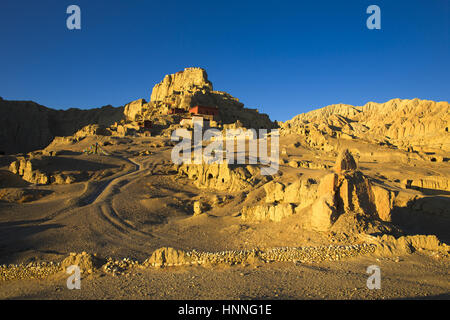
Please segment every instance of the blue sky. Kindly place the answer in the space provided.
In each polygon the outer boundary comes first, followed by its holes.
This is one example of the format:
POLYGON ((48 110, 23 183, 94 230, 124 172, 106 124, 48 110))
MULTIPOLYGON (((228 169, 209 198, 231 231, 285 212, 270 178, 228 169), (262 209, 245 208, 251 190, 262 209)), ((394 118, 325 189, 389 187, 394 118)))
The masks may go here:
POLYGON ((247 106, 269 114, 272 120, 287 120, 300 113, 335 103, 361 105, 369 101, 384 102, 393 98, 417 98, 449 101, 450 85, 449 77, 450 65, 449 33, 450 25, 450 0, 425 0, 267 1, 164 1, 130 0, 126 1, 82 0, 42 0, 38 1, 2 0, 0 4, 0 97, 11 100, 32 100, 49 107, 58 109, 98 107, 109 104, 119 106, 141 97, 149 100, 152 87, 166 75, 194 65, 206 69, 215 89, 228 92, 242 101, 247 106), (71 3, 81 7, 81 30, 67 30, 66 25, 66 9, 71 3), (371 3, 381 7, 381 30, 368 30, 366 9, 371 3))

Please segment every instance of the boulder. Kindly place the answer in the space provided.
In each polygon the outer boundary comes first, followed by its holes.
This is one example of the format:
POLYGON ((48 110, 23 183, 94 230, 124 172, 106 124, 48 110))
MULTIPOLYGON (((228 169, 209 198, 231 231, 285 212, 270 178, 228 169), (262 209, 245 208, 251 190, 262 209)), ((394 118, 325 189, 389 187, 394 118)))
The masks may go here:
POLYGON ((169 247, 164 247, 156 250, 152 253, 151 257, 144 261, 144 265, 147 266, 161 267, 168 266, 177 266, 189 263, 192 259, 187 255, 185 251, 179 250, 169 247))
POLYGON ((85 252, 80 253, 82 254, 72 253, 61 262, 61 267, 64 271, 70 266, 75 265, 80 268, 81 273, 91 273, 97 268, 101 266, 101 260, 92 255, 85 252))

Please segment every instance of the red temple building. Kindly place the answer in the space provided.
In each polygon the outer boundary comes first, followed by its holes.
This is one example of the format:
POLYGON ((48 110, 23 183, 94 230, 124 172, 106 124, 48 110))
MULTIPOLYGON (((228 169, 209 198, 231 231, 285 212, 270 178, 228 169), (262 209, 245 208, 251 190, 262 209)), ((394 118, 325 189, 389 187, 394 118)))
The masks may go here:
POLYGON ((190 107, 189 113, 197 115, 209 115, 214 116, 218 115, 219 111, 220 110, 216 107, 202 106, 198 105, 191 108, 190 107))

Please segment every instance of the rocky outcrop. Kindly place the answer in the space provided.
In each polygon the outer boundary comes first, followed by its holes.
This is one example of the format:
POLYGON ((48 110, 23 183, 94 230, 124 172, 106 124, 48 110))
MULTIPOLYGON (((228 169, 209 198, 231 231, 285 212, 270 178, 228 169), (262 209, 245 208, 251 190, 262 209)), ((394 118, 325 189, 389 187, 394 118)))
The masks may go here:
POLYGON ((294 182, 285 186, 283 183, 279 182, 272 181, 264 185, 264 189, 266 193, 265 203, 285 203, 294 204, 299 209, 301 209, 310 206, 317 197, 317 183, 311 179, 305 180, 301 179, 294 182))
POLYGON ((15 160, 10 163, 9 170, 13 173, 19 175, 24 180, 34 184, 69 184, 82 181, 93 180, 97 181, 110 176, 124 168, 116 165, 106 165, 101 161, 96 161, 92 158, 89 160, 82 159, 85 157, 74 157, 71 153, 67 154, 64 152, 58 152, 43 150, 30 153, 26 156, 21 156, 15 157, 15 160))
POLYGON ((266 195, 265 200, 265 204, 249 207, 245 206, 241 211, 242 219, 248 221, 272 221, 279 222, 284 218, 290 216, 307 207, 312 205, 317 198, 317 185, 315 181, 311 179, 306 180, 298 180, 293 183, 286 185, 277 181, 271 181, 265 184, 264 188, 266 195))
POLYGON ((57 184, 69 184, 73 183, 77 180, 73 175, 69 174, 57 173, 48 173, 43 171, 47 166, 49 162, 48 158, 29 159, 22 157, 18 157, 16 161, 14 161, 10 164, 9 169, 12 173, 20 175, 25 181, 35 184, 39 184, 44 185, 52 183, 57 184))
POLYGON ((343 214, 349 212, 355 213, 365 219, 378 219, 384 221, 391 221, 391 212, 393 208, 395 193, 375 184, 360 172, 356 170, 356 163, 352 155, 345 149, 338 157, 334 168, 336 172, 327 175, 322 178, 318 188, 317 197, 319 198, 313 206, 311 218, 311 228, 321 231, 329 230, 332 225, 343 214))
POLYGON ((193 260, 187 252, 169 247, 164 247, 154 251, 151 256, 151 257, 144 261, 144 266, 160 267, 167 266, 176 266, 187 265, 193 260))
POLYGON ((194 95, 198 92, 209 92, 213 90, 212 84, 208 79, 206 71, 201 68, 187 68, 182 71, 170 75, 166 75, 161 83, 156 84, 152 90, 151 101, 156 102, 156 101, 169 102, 176 102, 180 106, 184 106, 181 102, 181 100, 185 99, 188 94, 194 95), (176 101, 178 97, 180 99, 176 101))
POLYGON ((128 120, 154 119, 164 117, 170 120, 169 110, 173 107, 187 111, 192 107, 196 105, 201 105, 215 107, 219 108, 219 118, 223 124, 232 124, 239 120, 244 127, 249 127, 257 129, 262 128, 271 128, 275 126, 266 114, 261 114, 255 109, 244 108, 244 104, 236 98, 225 92, 213 90, 213 86, 205 70, 201 68, 185 68, 184 70, 164 77, 163 81, 155 85, 152 91, 149 104, 142 99, 134 101, 125 106, 125 115, 128 120))
POLYGON ((314 204, 311 217, 312 228, 321 231, 327 231, 333 223, 337 220, 339 216, 347 212, 353 212, 364 218, 371 219, 379 219, 383 221, 391 221, 391 213, 395 196, 394 192, 388 190, 380 186, 374 184, 359 171, 355 171, 342 174, 333 173, 324 177, 319 185, 317 194, 320 204, 314 204))
POLYGON ((145 99, 139 99, 134 101, 133 101, 125 105, 124 110, 124 116, 129 120, 134 121, 136 120, 136 116, 142 113, 145 109, 149 107, 145 99))
POLYGON ((208 164, 183 164, 177 167, 178 174, 181 176, 185 176, 194 181, 195 185, 200 188, 211 188, 219 190, 238 191, 248 189, 256 185, 266 178, 258 174, 256 169, 251 166, 239 166, 230 165, 225 161, 220 164, 216 163, 208 164))
POLYGON ((91 124, 84 127, 75 133, 73 136, 75 140, 78 140, 87 136, 98 135, 105 136, 109 136, 111 135, 111 131, 109 129, 102 125, 95 124, 91 124))
POLYGON ((111 106, 87 110, 74 109, 62 110, 57 110, 51 109, 30 101, 9 101, 0 99, 0 151, 7 153, 5 154, 23 153, 44 148, 57 136, 70 136, 82 128, 90 124, 98 124, 106 127, 123 118, 123 108, 115 108, 111 106))
POLYGON ((375 254, 381 256, 387 257, 395 255, 399 255, 410 254, 416 251, 431 251, 445 257, 448 257, 450 253, 450 246, 442 242, 434 235, 422 235, 402 236, 397 238, 391 235, 386 234, 381 236, 375 237, 367 235, 362 236, 362 238, 370 243, 376 244, 375 254))
POLYGON ((47 174, 35 168, 34 161, 26 159, 23 157, 19 157, 18 160, 11 163, 9 169, 12 173, 20 175, 26 181, 35 184, 48 184, 50 180, 47 174))

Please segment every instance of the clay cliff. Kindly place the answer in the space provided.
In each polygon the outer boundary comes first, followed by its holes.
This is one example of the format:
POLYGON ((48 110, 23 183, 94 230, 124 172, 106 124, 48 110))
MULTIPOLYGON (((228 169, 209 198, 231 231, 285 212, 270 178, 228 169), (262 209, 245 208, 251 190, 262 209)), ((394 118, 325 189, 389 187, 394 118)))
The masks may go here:
POLYGON ((11 101, 0 99, 0 151, 7 154, 22 153, 44 148, 53 141, 56 136, 70 136, 88 124, 99 124, 108 126, 123 118, 123 107, 115 108, 111 106, 86 110, 75 109, 61 110, 56 110, 48 108, 31 101, 11 101))

